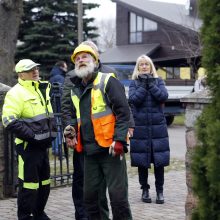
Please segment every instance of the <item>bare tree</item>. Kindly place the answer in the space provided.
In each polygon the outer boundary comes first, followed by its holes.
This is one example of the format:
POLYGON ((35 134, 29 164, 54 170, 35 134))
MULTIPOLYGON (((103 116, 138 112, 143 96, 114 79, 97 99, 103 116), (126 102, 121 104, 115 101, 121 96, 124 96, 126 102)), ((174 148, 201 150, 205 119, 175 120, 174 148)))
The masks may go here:
POLYGON ((199 67, 201 66, 201 57, 202 43, 200 37, 199 27, 201 22, 196 14, 194 18, 191 16, 189 20, 185 20, 184 21, 185 17, 184 18, 180 12, 180 17, 182 17, 182 23, 185 28, 180 29, 182 30, 175 29, 177 30, 169 29, 162 29, 164 36, 166 37, 167 43, 164 47, 170 47, 171 50, 177 54, 184 54, 185 58, 187 58, 187 62, 190 67, 191 71, 191 79, 195 79, 195 77, 199 67), (172 43, 175 42, 175 45, 172 43))
POLYGON ((196 72, 197 74, 198 69, 201 65, 201 58, 202 44, 200 36, 200 28, 202 24, 202 22, 199 18, 197 1, 195 0, 190 0, 192 1, 188 1, 188 7, 186 7, 187 11, 188 19, 185 19, 185 15, 184 17, 183 14, 180 14, 183 23, 186 28, 184 32, 180 33, 181 32, 176 32, 173 34, 177 37, 178 41, 178 42, 175 49, 184 51, 186 55, 186 57, 188 57, 187 61, 192 70, 191 73, 191 78, 195 78, 196 72))
POLYGON ((101 52, 104 52, 106 49, 111 48, 116 45, 116 29, 115 20, 113 19, 110 19, 106 20, 102 20, 97 22, 98 30, 99 37, 98 38, 97 43, 99 48, 101 52))
POLYGON ((23 0, 0 0, 0 55, 0 82, 5 84, 12 85, 13 85, 14 81, 14 76, 13 72, 14 64, 14 57, 16 48, 17 38, 19 27, 20 22, 23 11, 23 0))
POLYGON ((199 67, 201 66, 201 55, 202 45, 199 32, 197 32, 189 31, 184 33, 176 32, 175 34, 178 40, 177 44, 175 46, 175 50, 178 51, 178 50, 184 52, 186 57, 188 57, 187 60, 192 72, 191 78, 194 79, 199 67))

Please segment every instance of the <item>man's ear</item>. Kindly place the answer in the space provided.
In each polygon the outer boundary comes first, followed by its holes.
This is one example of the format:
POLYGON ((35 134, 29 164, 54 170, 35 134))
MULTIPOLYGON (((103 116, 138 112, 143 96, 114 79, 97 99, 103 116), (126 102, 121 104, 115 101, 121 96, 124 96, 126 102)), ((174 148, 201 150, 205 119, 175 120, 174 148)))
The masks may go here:
POLYGON ((23 73, 18 73, 18 77, 21 79, 23 79, 23 73))

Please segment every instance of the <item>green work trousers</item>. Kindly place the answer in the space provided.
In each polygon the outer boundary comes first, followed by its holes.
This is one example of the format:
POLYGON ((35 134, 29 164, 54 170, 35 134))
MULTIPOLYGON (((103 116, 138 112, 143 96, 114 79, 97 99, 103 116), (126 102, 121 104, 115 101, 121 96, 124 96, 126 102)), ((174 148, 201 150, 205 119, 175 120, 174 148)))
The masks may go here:
POLYGON ((119 156, 113 157, 108 154, 108 152, 104 152, 93 155, 85 155, 84 162, 84 199, 86 208, 90 219, 93 220, 101 220, 99 207, 100 191, 100 185, 101 187, 104 179, 105 179, 107 186, 112 209, 113 220, 132 220, 132 217, 128 200, 128 186, 127 171, 125 157, 121 160, 119 156))

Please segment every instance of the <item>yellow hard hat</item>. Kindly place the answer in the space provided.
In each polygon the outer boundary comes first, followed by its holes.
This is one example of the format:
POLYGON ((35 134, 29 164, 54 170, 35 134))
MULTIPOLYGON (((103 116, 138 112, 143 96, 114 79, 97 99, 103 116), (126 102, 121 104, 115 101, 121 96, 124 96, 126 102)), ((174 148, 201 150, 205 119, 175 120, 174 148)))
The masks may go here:
POLYGON ((39 63, 36 63, 29 59, 23 59, 19 61, 15 66, 15 72, 18 73, 19 73, 31 70, 33 68, 40 65, 39 63))
POLYGON ((75 62, 75 58, 78 53, 83 52, 90 53, 94 58, 97 64, 98 60, 98 57, 94 50, 90 47, 91 46, 81 44, 77 47, 76 47, 72 55, 71 56, 71 60, 74 64, 75 62))

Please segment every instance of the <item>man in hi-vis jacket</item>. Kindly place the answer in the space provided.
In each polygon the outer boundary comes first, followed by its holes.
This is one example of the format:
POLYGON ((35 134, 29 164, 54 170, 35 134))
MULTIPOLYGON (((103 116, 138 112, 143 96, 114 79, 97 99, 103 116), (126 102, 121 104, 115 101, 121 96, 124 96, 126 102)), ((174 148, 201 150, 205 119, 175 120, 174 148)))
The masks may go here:
POLYGON ((67 146, 74 148, 76 151, 84 154, 84 201, 90 220, 102 220, 99 205, 100 187, 104 179, 105 179, 108 190, 111 203, 113 220, 131 220, 132 217, 128 200, 128 183, 125 156, 127 137, 130 115, 129 107, 122 84, 116 79, 114 74, 99 72, 96 68, 98 60, 97 55, 90 46, 80 44, 73 52, 71 59, 75 64, 75 76, 71 77, 72 86, 69 98, 69 105, 65 105, 66 121, 67 123, 64 132, 67 146))
POLYGON ((18 201, 18 211, 17 215, 19 220, 46 220, 50 219, 44 211, 45 206, 47 202, 50 191, 50 170, 48 154, 47 150, 51 145, 52 140, 54 140, 56 136, 56 124, 52 110, 49 94, 50 90, 50 84, 39 80, 39 64, 29 59, 23 59, 18 62, 15 67, 15 70, 18 75, 18 83, 7 92, 4 102, 2 114, 2 120, 5 128, 15 134, 16 138, 15 140, 18 157, 18 178, 19 182, 18 201))

